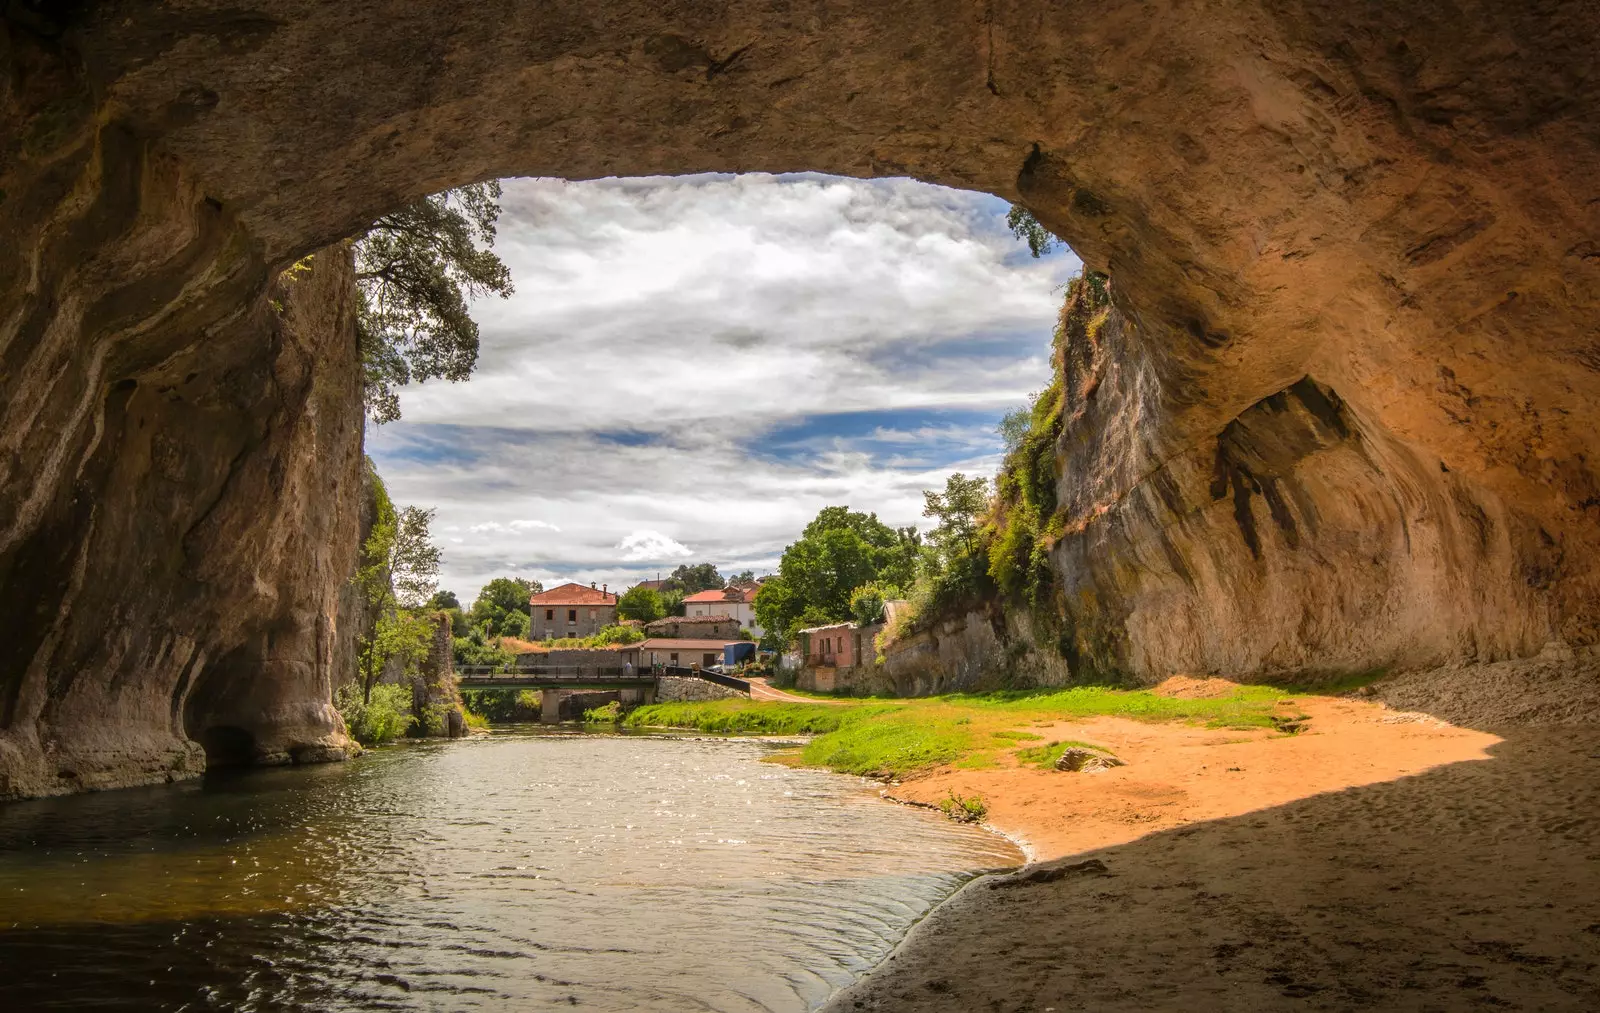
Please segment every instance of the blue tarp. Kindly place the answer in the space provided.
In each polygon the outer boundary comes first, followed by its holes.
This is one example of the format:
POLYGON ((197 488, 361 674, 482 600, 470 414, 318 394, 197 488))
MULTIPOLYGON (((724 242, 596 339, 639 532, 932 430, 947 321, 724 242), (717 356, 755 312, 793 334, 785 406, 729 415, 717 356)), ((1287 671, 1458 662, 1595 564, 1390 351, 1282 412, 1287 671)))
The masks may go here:
POLYGON ((740 663, 754 658, 757 645, 753 642, 745 641, 725 644, 723 650, 723 664, 725 669, 730 669, 740 663))

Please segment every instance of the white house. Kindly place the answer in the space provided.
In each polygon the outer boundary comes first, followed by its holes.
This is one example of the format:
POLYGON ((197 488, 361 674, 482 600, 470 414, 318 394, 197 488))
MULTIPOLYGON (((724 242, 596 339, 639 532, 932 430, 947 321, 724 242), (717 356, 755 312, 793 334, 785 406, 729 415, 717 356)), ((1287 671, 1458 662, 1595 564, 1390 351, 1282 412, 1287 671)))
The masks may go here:
POLYGON ((684 598, 683 603, 686 617, 726 615, 732 618, 743 628, 747 628, 758 640, 765 632, 756 624, 754 613, 754 598, 758 588, 754 585, 746 587, 735 587, 697 592, 684 598))

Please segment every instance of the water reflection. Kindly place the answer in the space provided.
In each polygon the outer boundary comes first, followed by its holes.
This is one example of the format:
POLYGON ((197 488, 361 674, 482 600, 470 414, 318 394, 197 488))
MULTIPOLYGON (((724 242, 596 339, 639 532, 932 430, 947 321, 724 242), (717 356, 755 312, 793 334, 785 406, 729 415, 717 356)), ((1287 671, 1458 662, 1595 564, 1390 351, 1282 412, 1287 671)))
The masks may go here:
POLYGON ((910 924, 975 870, 1017 864, 1021 857, 1001 838, 883 802, 852 780, 759 762, 767 746, 749 741, 517 734, 380 752, 346 765, 215 778, 203 783, 0 806, 0 968, 5 1008, 256 1009, 437 1009, 574 1004, 606 1010, 806 1010, 882 957, 910 924))

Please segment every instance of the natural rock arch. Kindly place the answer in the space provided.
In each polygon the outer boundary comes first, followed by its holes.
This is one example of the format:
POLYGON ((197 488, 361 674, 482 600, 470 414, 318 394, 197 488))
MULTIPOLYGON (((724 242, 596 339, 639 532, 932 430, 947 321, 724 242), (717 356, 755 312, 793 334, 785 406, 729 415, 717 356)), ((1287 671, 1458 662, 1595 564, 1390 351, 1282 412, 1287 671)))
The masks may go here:
POLYGON ((147 780, 191 769, 183 716, 190 686, 223 657, 261 659, 248 696, 257 747, 290 754, 336 751, 342 736, 326 695, 341 653, 336 601, 354 540, 360 429, 344 255, 334 246, 300 282, 277 281, 279 269, 414 196, 478 178, 801 169, 917 178, 1020 198, 1114 283, 1120 318, 1085 364, 1062 454, 1072 535, 1059 548, 1083 653, 1141 676, 1184 667, 1253 671, 1491 658, 1600 638, 1599 485, 1600 123, 1594 63, 1600 20, 1592 5, 1236 0, 1216 4, 965 0, 582 4, 400 0, 359 4, 193 0, 160 6, 112 2, 7 7, 0 142, 0 610, 15 625, 0 645, 0 796, 147 780))

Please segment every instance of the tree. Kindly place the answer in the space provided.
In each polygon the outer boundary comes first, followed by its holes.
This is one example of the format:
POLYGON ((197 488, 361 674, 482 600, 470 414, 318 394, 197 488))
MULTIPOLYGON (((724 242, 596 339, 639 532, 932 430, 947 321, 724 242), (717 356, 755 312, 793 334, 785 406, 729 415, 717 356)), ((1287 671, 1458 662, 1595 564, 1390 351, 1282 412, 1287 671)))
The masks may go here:
POLYGON ((754 583, 755 577, 753 570, 747 569, 729 579, 728 586, 747 585, 754 583))
POLYGON ((789 643, 799 628, 851 619, 851 597, 858 588, 875 582, 894 587, 908 586, 915 577, 921 540, 914 527, 895 529, 881 522, 874 514, 852 511, 846 506, 826 506, 805 528, 800 539, 785 548, 777 576, 763 584, 755 599, 756 619, 772 640, 789 643))
POLYGON ((364 397, 369 418, 379 424, 399 418, 398 387, 437 378, 467 380, 476 364, 480 331, 468 313, 468 298, 496 294, 507 298, 513 291, 509 270, 489 248, 495 239, 501 189, 497 180, 465 186, 429 196, 378 219, 355 243, 356 275, 360 300, 357 309, 357 338, 362 357, 364 397))
MULTIPOLYGON (((511 612, 521 612, 526 618, 531 616, 530 597, 544 590, 541 582, 520 578, 509 578, 501 577, 492 579, 480 590, 469 612, 470 621, 474 627, 485 626, 490 636, 511 635, 504 632, 503 626, 511 612)), ((523 625, 524 634, 529 628, 523 625)))
POLYGON ((526 640, 530 632, 530 617, 526 612, 518 610, 512 610, 506 613, 499 630, 499 636, 526 640))
POLYGON ((902 592, 899 587, 876 582, 871 582, 856 588, 850 599, 850 608, 852 616, 859 626, 867 626, 880 622, 884 619, 884 602, 902 597, 902 592))
POLYGON ((715 565, 708 562, 694 565, 680 564, 669 577, 688 595, 699 591, 724 588, 725 584, 715 565))
POLYGON ((977 519, 986 509, 988 501, 988 480, 980 475, 969 478, 958 472, 948 477, 944 493, 924 491, 925 503, 924 516, 937 519, 939 523, 932 534, 949 556, 956 545, 961 547, 965 555, 971 555, 975 550, 977 519))
POLYGON ((453 591, 441 589, 434 594, 428 603, 429 607, 444 610, 461 608, 459 600, 453 591))
POLYGON ((369 460, 367 464, 375 490, 376 516, 353 581, 364 602, 371 626, 358 634, 362 703, 370 703, 373 689, 391 660, 398 659, 408 667, 425 658, 433 632, 427 606, 436 589, 441 550, 431 542, 429 531, 433 511, 409 506, 397 512, 369 460))
POLYGON ((617 612, 619 618, 646 622, 650 622, 663 617, 667 614, 665 602, 662 595, 653 589, 641 586, 637 586, 626 591, 618 597, 617 612))
POLYGON ((789 629, 804 607, 786 580, 780 575, 764 583, 755 596, 753 607, 756 623, 765 630, 763 644, 771 649, 782 649, 790 640, 789 629))
POLYGON ((1019 204, 1011 206, 1006 219, 1007 226, 1018 239, 1026 242, 1033 257, 1038 258, 1051 251, 1061 241, 1042 225, 1028 208, 1019 204))

